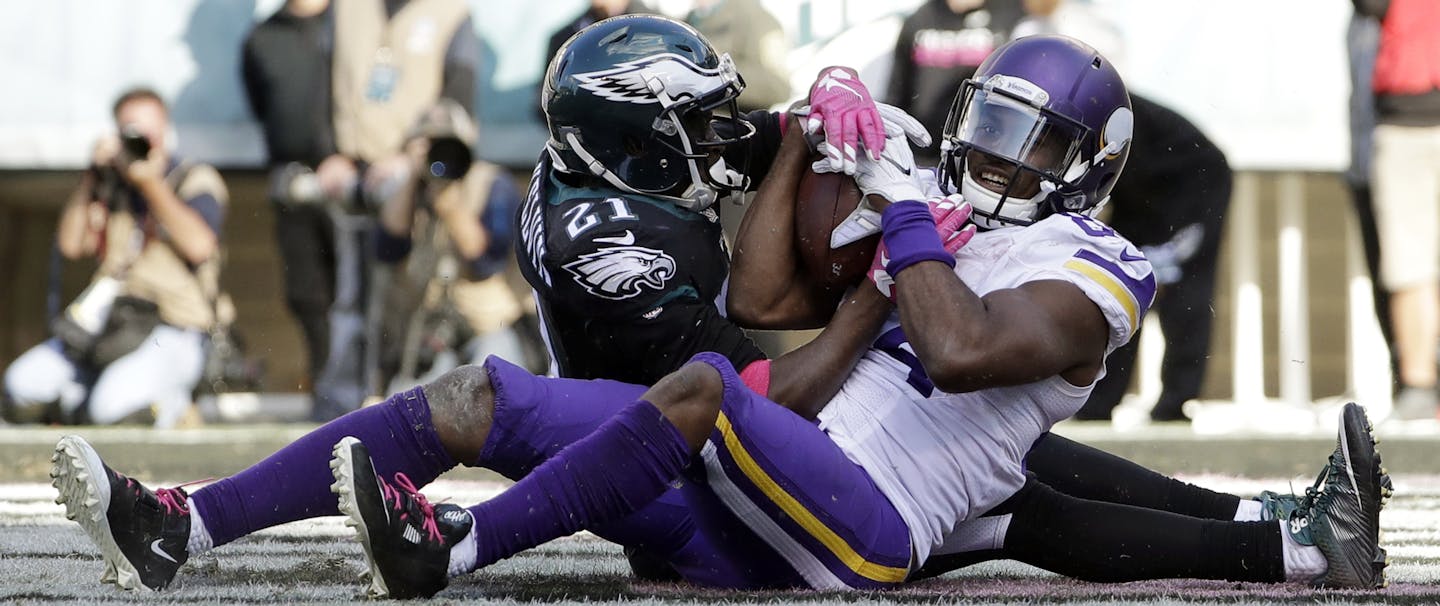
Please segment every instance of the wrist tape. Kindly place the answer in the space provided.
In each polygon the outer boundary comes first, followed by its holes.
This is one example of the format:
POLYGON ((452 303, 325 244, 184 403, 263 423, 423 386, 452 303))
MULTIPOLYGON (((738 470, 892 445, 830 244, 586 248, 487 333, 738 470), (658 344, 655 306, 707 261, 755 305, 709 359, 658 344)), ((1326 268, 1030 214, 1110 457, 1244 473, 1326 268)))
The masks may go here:
POLYGON ((936 226, 927 204, 920 201, 900 201, 892 204, 882 212, 882 237, 890 257, 885 270, 893 277, 898 276, 899 272, 918 262, 927 261, 939 261, 953 268, 955 264, 954 257, 946 250, 936 230, 936 226))

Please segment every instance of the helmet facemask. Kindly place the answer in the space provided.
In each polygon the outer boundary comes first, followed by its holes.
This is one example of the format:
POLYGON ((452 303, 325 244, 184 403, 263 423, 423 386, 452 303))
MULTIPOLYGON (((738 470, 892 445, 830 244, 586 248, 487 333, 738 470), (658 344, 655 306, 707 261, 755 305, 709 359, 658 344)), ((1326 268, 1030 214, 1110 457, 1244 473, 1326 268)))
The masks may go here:
POLYGON ((1090 159, 1081 156, 1082 143, 1093 133, 1081 123, 1047 107, 1050 99, 1046 91, 1022 79, 996 74, 985 81, 967 80, 952 105, 942 140, 941 185, 946 191, 961 193, 974 207, 974 221, 982 228, 1029 225, 1055 212, 1084 212, 1099 206, 1103 201, 1089 201, 1075 184, 1090 166, 1090 159))

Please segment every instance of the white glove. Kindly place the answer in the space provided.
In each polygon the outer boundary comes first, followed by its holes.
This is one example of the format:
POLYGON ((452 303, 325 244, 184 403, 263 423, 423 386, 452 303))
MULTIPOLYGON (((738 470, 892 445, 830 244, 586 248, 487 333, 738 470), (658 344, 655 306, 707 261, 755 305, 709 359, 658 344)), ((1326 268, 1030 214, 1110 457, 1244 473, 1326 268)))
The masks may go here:
POLYGON ((889 128, 893 126, 902 129, 912 144, 919 147, 929 147, 933 141, 931 135, 919 121, 901 109, 892 105, 877 102, 876 107, 887 128, 887 138, 889 134, 889 128))
MULTIPOLYGON (((892 201, 925 199, 925 185, 920 179, 908 141, 922 147, 928 147, 932 141, 928 132, 919 122, 902 110, 892 105, 877 103, 876 107, 885 124, 886 144, 880 160, 876 161, 865 155, 857 165, 855 180, 864 194, 878 194, 892 201), (895 174, 884 177, 877 168, 884 168, 895 174), (881 165, 866 168, 866 164, 881 165)), ((867 199, 863 199, 854 211, 832 231, 830 248, 838 248, 879 232, 881 224, 880 213, 870 206, 867 199)), ((818 173, 839 172, 836 161, 827 153, 826 144, 822 142, 817 147, 825 157, 812 164, 811 170, 818 173)))
POLYGON ((830 240, 830 248, 835 249, 849 244, 881 231, 881 214, 870 206, 868 199, 862 198, 860 202, 850 215, 833 229, 830 240))
POLYGON ((860 155, 854 177, 856 183, 865 195, 878 195, 892 202, 906 200, 926 200, 926 195, 912 151, 909 145, 907 129, 894 123, 886 122, 886 147, 879 160, 873 160, 867 155, 860 155))

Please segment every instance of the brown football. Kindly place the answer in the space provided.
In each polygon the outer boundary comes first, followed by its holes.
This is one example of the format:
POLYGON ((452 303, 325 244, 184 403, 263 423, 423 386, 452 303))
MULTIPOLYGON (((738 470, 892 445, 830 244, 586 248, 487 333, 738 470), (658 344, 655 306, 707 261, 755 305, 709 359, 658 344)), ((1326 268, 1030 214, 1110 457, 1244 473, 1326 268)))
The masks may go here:
POLYGON ((852 177, 839 173, 817 173, 807 170, 802 177, 797 193, 795 222, 798 253, 802 263, 817 284, 831 291, 842 290, 857 283, 869 268, 879 241, 879 234, 873 235, 836 249, 830 249, 830 235, 834 228, 851 214, 863 197, 852 177))

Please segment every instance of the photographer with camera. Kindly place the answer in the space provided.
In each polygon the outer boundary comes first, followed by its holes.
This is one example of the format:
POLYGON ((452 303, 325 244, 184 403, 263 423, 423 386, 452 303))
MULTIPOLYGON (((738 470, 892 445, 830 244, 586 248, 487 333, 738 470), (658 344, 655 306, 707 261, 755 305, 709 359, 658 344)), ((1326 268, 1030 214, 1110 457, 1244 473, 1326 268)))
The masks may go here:
POLYGON ((378 260, 393 267, 392 284, 386 289, 381 350, 381 372, 391 391, 424 382, 458 365, 478 361, 492 354, 523 364, 525 354, 514 325, 522 313, 520 302, 503 275, 511 260, 512 220, 519 203, 519 191, 502 168, 475 158, 472 150, 477 138, 477 128, 464 109, 452 100, 442 99, 424 112, 409 133, 404 147, 407 164, 395 169, 403 174, 381 206, 376 247, 378 260))
POLYGON ((305 336, 312 387, 311 421, 325 422, 354 409, 381 387, 373 373, 377 360, 372 344, 376 332, 371 281, 375 212, 405 168, 401 137, 423 109, 440 97, 454 99, 466 108, 473 107, 480 46, 465 0, 286 0, 274 13, 252 29, 244 44, 242 72, 252 111, 264 130, 269 155, 271 200, 275 203, 277 238, 285 264, 286 300, 305 336))
POLYGON ((219 173, 208 165, 186 162, 170 154, 168 108, 155 91, 138 87, 122 94, 112 108, 118 134, 101 137, 94 147, 92 165, 64 207, 57 232, 57 248, 68 260, 98 255, 101 264, 91 284, 52 324, 53 337, 17 358, 5 372, 5 383, 15 420, 49 419, 70 422, 116 423, 153 407, 155 426, 172 426, 188 409, 205 363, 205 332, 215 323, 215 300, 218 290, 219 241, 228 195, 219 173), (47 412, 48 404, 59 404, 59 419, 47 412))
POLYGON ((374 311, 380 291, 371 284, 377 208, 406 177, 408 161, 401 150, 406 130, 438 98, 452 99, 467 110, 475 105, 480 46, 466 0, 287 0, 278 13, 257 27, 247 45, 247 84, 257 116, 265 126, 272 156, 272 195, 282 204, 281 221, 285 221, 291 209, 312 205, 295 213, 309 218, 308 225, 284 225, 282 243, 309 264, 287 275, 287 287, 310 344, 313 386, 312 422, 325 422, 355 409, 383 387, 376 374, 378 326, 374 311), (290 140, 322 156, 280 161, 275 154, 280 140, 290 140), (317 277, 326 266, 334 270, 317 277))

